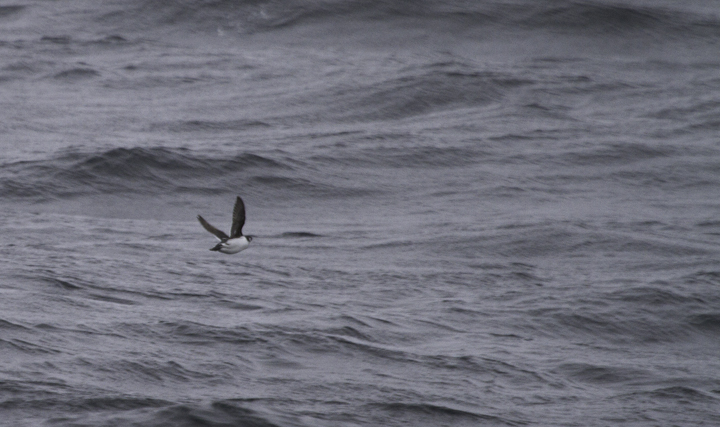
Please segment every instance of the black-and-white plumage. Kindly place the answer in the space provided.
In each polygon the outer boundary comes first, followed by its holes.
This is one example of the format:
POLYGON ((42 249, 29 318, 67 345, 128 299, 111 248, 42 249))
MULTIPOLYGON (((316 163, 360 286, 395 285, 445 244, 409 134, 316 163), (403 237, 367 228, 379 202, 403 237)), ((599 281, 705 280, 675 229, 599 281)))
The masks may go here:
POLYGON ((202 216, 198 215, 197 218, 203 227, 209 232, 216 236, 220 241, 217 245, 210 249, 212 251, 218 251, 227 254, 235 254, 247 248, 252 240, 252 236, 243 236, 242 229, 244 225, 246 216, 244 202, 238 195, 233 211, 233 218, 230 235, 227 234, 208 223, 202 216))

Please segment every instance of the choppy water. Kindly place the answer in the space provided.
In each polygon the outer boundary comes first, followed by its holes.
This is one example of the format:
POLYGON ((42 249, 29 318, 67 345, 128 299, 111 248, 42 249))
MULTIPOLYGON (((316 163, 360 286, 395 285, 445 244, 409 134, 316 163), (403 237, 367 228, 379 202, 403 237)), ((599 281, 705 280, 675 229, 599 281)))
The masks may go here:
POLYGON ((720 3, 716 1, 382 1, 299 0, 235 1, 17 1, 0 5, 0 364, 0 424, 18 426, 499 426, 720 425, 720 218, 720 3), (244 231, 256 237, 249 249, 233 257, 207 251, 216 242, 194 219, 198 213, 227 232, 236 194, 245 198, 248 219, 244 231))

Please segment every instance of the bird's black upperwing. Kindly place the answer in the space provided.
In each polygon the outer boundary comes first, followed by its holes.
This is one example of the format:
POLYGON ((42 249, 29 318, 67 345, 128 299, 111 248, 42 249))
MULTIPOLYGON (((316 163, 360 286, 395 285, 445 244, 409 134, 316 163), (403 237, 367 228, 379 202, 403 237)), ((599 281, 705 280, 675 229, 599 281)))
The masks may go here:
POLYGON ((233 214, 233 218, 231 230, 231 235, 233 239, 242 235, 242 229, 244 225, 245 221, 245 208, 243 200, 238 196, 234 207, 233 214))
POLYGON ((197 218, 203 227, 209 232, 213 234, 217 237, 222 240, 225 240, 229 238, 225 233, 219 230, 207 222, 204 218, 199 215, 198 214, 197 218))

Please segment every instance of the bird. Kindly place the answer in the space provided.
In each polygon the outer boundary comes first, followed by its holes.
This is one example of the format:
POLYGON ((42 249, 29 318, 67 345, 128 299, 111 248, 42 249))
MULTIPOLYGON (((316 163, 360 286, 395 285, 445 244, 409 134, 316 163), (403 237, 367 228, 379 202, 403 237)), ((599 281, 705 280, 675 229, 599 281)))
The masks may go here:
POLYGON ((233 218, 230 235, 227 234, 208 223, 202 216, 198 215, 197 218, 203 228, 217 237, 221 241, 209 250, 213 251, 218 251, 225 254, 234 254, 248 248, 249 244, 254 238, 251 236, 243 236, 242 229, 244 225, 246 216, 244 203, 241 197, 237 196, 233 211, 233 218))

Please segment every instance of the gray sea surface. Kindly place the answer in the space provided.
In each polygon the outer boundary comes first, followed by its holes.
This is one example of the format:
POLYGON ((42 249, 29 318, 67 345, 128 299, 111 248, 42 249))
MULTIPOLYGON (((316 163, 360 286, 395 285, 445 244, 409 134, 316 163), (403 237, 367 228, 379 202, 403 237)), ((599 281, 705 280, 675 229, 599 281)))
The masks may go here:
POLYGON ((716 426, 720 420, 720 1, 710 1, 352 0, 63 0, 17 0, 0 6, 0 425, 15 426, 646 426, 716 426), (195 219, 198 214, 228 233, 237 195, 245 200, 251 247, 237 256, 208 251, 217 242, 195 219))

